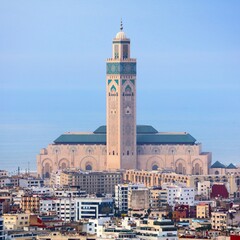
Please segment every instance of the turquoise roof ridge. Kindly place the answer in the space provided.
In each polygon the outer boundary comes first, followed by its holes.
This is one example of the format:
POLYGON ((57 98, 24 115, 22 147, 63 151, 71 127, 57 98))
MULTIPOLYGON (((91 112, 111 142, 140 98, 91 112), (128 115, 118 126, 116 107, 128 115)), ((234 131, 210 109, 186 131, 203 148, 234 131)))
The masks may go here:
POLYGON ((217 161, 210 167, 213 168, 226 168, 226 166, 218 161, 217 161))
POLYGON ((225 168, 230 169, 237 169, 237 167, 233 164, 231 163, 225 168))

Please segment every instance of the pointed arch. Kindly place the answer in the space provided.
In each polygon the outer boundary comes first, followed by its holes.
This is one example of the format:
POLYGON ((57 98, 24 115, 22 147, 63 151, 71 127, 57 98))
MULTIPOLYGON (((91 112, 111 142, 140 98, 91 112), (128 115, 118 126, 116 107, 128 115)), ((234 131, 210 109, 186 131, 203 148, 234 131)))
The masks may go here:
POLYGON ((70 164, 69 165, 69 160, 65 158, 64 158, 60 159, 60 161, 58 163, 58 168, 63 170, 64 169, 69 168, 70 164))
POLYGON ((48 158, 47 158, 43 160, 42 163, 42 177, 45 178, 50 178, 51 172, 52 172, 53 164, 52 160, 48 158))
POLYGON ((112 92, 116 92, 116 88, 113 84, 110 90, 112 92))
POLYGON ((132 90, 130 86, 131 85, 127 85, 125 89, 125 92, 132 92, 132 90))
POLYGON ((93 155, 94 153, 94 149, 91 147, 87 147, 85 153, 88 155, 93 155))
POLYGON ((168 154, 171 155, 175 155, 177 151, 175 147, 170 147, 168 151, 168 154))
POLYGON ((153 168, 164 168, 164 162, 160 157, 156 156, 152 157, 150 157, 147 161, 146 166, 146 170, 153 170, 153 168))
POLYGON ((88 156, 84 157, 84 158, 80 160, 80 169, 83 170, 87 170, 85 169, 90 168, 89 166, 91 166, 92 170, 94 170, 94 171, 98 169, 98 163, 96 159, 94 157, 90 156, 88 156))
POLYGON ((201 159, 194 159, 192 163, 192 174, 195 175, 202 175, 203 173, 203 163, 201 159))
POLYGON ((186 164, 185 160, 181 159, 178 159, 175 163, 175 168, 176 166, 175 171, 176 173, 181 174, 186 174, 186 164))

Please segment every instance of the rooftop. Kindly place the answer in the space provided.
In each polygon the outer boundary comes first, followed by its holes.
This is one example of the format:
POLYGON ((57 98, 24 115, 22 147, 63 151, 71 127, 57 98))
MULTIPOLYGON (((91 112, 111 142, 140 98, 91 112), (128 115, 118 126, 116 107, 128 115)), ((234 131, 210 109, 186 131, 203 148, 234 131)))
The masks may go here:
POLYGON ((218 161, 217 161, 210 167, 213 168, 225 168, 226 166, 218 161))
MULTIPOLYGON (((149 125, 137 125, 137 144, 139 145, 150 144, 154 145, 165 144, 185 144, 192 145, 196 143, 196 139, 188 133, 184 132, 159 132, 153 127, 149 125)), ((90 145, 95 144, 99 144, 106 145, 106 132, 107 130, 105 125, 104 125, 97 128, 94 132, 90 133, 73 133, 69 132, 61 135, 53 142, 56 144, 86 144, 90 145)))

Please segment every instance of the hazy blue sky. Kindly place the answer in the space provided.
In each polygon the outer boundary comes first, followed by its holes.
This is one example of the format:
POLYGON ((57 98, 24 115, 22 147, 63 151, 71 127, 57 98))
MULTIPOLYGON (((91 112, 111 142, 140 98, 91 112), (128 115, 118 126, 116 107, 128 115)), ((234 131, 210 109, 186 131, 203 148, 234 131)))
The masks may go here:
POLYGON ((203 146, 203 150, 213 152, 213 162, 218 160, 224 163, 240 163, 240 16, 240 1, 204 0, 179 0, 151 1, 123 0, 119 1, 41 0, 0 0, 0 169, 16 170, 18 165, 24 170, 30 161, 30 169, 36 169, 36 156, 41 148, 45 147, 65 131, 93 131, 100 125, 105 124, 105 59, 111 56, 111 40, 119 30, 120 19, 123 18, 124 31, 131 40, 132 57, 137 57, 137 123, 142 124, 150 124, 160 131, 185 131, 191 133, 203 146))

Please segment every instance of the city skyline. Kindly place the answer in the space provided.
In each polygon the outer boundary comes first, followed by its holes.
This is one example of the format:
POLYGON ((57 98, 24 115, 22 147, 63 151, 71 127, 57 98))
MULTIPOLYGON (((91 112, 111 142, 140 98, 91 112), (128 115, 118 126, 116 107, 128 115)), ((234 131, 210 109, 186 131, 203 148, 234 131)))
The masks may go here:
POLYGON ((57 0, 47 3, 24 1, 20 3, 11 0, 14 5, 5 2, 0 12, 0 27, 3 31, 2 43, 0 47, 1 95, 1 113, 0 132, 2 136, 0 147, 1 169, 15 170, 18 165, 23 169, 28 167, 28 161, 32 169, 36 169, 36 156, 40 150, 63 133, 69 131, 93 131, 100 125, 105 125, 105 61, 111 54, 111 40, 119 30, 120 20, 122 16, 126 35, 132 39, 132 55, 138 59, 137 123, 151 125, 161 132, 169 131, 188 132, 203 144, 203 150, 213 152, 213 162, 218 160, 224 163, 239 163, 240 147, 238 136, 240 132, 239 93, 240 87, 239 52, 238 12, 240 4, 236 1, 231 5, 221 1, 210 3, 190 2, 180 3, 176 1, 166 4, 153 1, 152 5, 138 4, 137 11, 133 12, 136 2, 128 3, 129 11, 120 16, 114 14, 115 7, 123 11, 128 1, 108 2, 108 6, 102 6, 101 1, 92 1, 88 3, 73 1, 57 4, 57 0), (112 21, 108 20, 109 14, 112 21))

